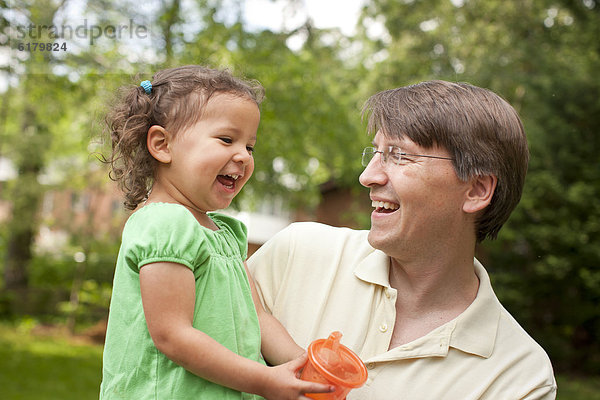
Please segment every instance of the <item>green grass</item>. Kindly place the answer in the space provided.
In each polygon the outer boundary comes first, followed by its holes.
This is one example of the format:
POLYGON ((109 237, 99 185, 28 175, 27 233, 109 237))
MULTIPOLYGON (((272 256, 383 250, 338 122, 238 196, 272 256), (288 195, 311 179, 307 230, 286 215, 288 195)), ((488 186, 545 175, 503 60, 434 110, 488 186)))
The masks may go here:
POLYGON ((0 323, 0 397, 4 400, 54 399, 59 400, 75 400, 98 399, 101 371, 102 346, 84 343, 70 339, 65 335, 50 334, 39 335, 33 334, 29 328, 22 325, 17 327, 0 323))
MULTIPOLYGON (((54 330, 41 332, 32 321, 26 321, 16 326, 0 322, 0 396, 2 400, 77 400, 98 399, 101 371, 102 346, 75 340, 54 330)), ((576 378, 560 374, 557 378, 559 390, 557 400, 600 400, 600 377, 576 378)))

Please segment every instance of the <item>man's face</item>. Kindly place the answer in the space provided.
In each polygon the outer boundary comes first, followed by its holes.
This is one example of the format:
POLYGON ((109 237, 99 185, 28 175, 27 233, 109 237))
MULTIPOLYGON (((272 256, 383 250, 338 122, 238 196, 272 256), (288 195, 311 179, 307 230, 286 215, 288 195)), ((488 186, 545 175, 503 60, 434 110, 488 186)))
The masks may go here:
MULTIPOLYGON (((370 196, 374 209, 371 215, 371 228, 368 239, 372 246, 395 258, 409 257, 411 253, 421 254, 431 248, 430 244, 441 244, 464 235, 465 229, 473 229, 471 216, 463 212, 463 207, 469 187, 468 182, 459 181, 451 160, 412 156, 403 156, 401 164, 394 164, 391 159, 382 166, 381 153, 377 153, 361 175, 359 181, 364 186, 370 188, 370 196)), ((426 149, 406 138, 402 140, 385 136, 380 131, 374 137, 373 146, 380 151, 392 146, 398 146, 404 153, 445 157, 451 157, 446 149, 437 147, 426 149)))

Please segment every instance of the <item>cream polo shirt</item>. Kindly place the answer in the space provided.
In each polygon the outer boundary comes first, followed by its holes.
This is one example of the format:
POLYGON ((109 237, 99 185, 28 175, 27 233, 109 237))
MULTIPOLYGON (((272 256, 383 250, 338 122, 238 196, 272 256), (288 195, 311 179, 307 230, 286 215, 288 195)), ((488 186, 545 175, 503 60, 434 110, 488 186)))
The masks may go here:
POLYGON ((544 351, 519 325, 497 300, 485 269, 476 259, 473 265, 481 283, 475 301, 458 317, 414 341, 388 351, 395 319, 396 290, 390 287, 388 279, 389 259, 384 253, 374 249, 368 244, 366 231, 337 228, 315 223, 296 223, 281 231, 261 248, 247 261, 266 309, 282 322, 299 345, 306 347, 314 339, 327 337, 332 331, 339 330, 343 334, 342 343, 352 349, 364 360, 369 372, 368 382, 361 388, 351 391, 347 400, 380 399, 427 400, 459 400, 478 399, 501 400, 526 399, 556 399, 556 385, 550 360, 544 351))

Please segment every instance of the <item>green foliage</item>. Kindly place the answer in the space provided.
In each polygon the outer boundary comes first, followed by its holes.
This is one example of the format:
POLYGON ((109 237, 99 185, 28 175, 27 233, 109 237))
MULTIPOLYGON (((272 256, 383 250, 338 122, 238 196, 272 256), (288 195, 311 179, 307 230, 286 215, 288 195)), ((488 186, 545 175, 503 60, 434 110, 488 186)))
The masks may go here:
POLYGON ((557 93, 561 100, 554 100, 550 92, 545 92, 548 99, 532 118, 532 163, 522 203, 510 224, 511 235, 519 238, 522 252, 515 262, 524 269, 513 272, 521 276, 520 287, 536 288, 529 303, 537 310, 544 309, 543 313, 530 316, 527 321, 542 343, 547 343, 552 355, 562 366, 600 371, 600 316, 598 310, 600 299, 600 287, 598 283, 600 272, 600 172, 597 159, 597 151, 600 147, 597 132, 600 103, 591 95, 600 89, 596 80, 592 78, 584 84, 576 81, 582 78, 578 77, 552 86, 552 92, 557 93))
POLYGON ((106 317, 106 313, 109 307, 112 290, 112 286, 106 282, 99 283, 97 280, 88 279, 83 282, 80 289, 77 294, 78 298, 78 302, 75 306, 72 301, 63 301, 58 304, 58 310, 66 317, 74 317, 80 323, 91 323, 106 317))
POLYGON ((600 271, 600 170, 598 161, 600 110, 598 95, 600 87, 595 71, 600 67, 598 48, 589 47, 589 34, 598 28, 589 25, 589 33, 582 30, 594 20, 596 25, 600 19, 597 10, 588 10, 589 15, 575 21, 573 29, 560 35, 553 34, 548 37, 557 42, 554 57, 547 59, 548 66, 545 76, 531 80, 531 101, 524 102, 522 112, 529 128, 532 160, 522 204, 515 217, 510 229, 520 231, 523 251, 517 262, 524 266, 522 286, 538 289, 532 294, 531 305, 538 310, 543 309, 543 315, 531 315, 527 322, 558 363, 565 368, 600 372, 600 287, 598 283, 600 271))
MULTIPOLYGON (((30 314, 35 315, 42 321, 46 323, 53 323, 62 319, 65 315, 64 303, 69 301, 71 291, 76 279, 81 279, 84 283, 78 292, 80 303, 77 312, 77 323, 89 323, 106 317, 116 257, 119 248, 118 235, 114 237, 101 237, 95 240, 90 233, 86 234, 80 230, 73 230, 71 240, 67 245, 48 250, 36 249, 28 266, 29 285, 27 293, 18 301, 8 293, 3 293, 0 297, 0 316, 6 318, 14 318, 21 314, 30 314), (75 257, 77 253, 85 254, 85 269, 79 270, 80 263, 76 262, 75 257), (84 241, 85 247, 81 246, 84 241)), ((3 255, 2 239, 0 235, 0 256, 3 255)))

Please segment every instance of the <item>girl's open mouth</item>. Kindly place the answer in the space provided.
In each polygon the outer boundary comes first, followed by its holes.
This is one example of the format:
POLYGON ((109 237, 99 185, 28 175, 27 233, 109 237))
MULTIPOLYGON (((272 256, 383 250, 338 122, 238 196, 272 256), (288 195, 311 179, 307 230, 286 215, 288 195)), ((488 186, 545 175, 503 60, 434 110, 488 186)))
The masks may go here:
POLYGON ((237 174, 233 174, 231 175, 218 175, 217 177, 217 181, 229 189, 234 189, 236 181, 242 176, 237 174))

